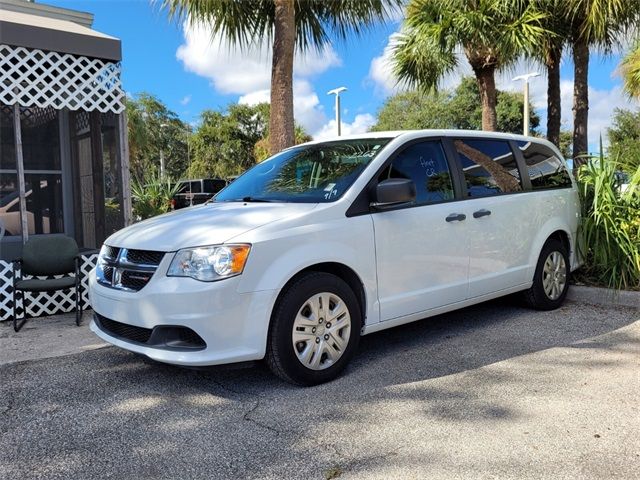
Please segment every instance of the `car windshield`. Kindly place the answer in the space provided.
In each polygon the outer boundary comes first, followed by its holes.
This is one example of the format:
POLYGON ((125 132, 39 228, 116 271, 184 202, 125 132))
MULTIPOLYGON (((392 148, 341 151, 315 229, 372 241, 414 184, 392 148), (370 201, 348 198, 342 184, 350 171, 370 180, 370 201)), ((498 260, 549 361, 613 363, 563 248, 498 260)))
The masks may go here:
POLYGON ((230 202, 235 201, 315 203, 335 201, 343 195, 370 162, 390 140, 389 138, 370 138, 372 139, 345 140, 295 147, 282 152, 257 165, 238 178, 215 197, 216 202, 230 202))

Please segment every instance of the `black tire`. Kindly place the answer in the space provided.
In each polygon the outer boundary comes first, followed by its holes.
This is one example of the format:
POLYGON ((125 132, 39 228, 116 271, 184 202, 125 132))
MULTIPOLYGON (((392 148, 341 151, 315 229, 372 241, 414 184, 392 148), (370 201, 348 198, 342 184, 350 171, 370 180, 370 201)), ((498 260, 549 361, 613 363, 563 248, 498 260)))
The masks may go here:
POLYGON ((563 303, 566 297, 569 286, 570 266, 567 248, 564 243, 551 237, 544 245, 537 263, 532 285, 531 288, 523 292, 523 296, 524 300, 529 307, 539 310, 553 310, 559 308, 563 303), (557 252, 564 258, 565 272, 566 277, 564 286, 559 296, 553 299, 549 297, 545 291, 544 284, 544 266, 547 259, 553 252, 557 252))
POLYGON ((294 283, 287 287, 278 301, 272 315, 265 360, 272 372, 284 380, 295 385, 308 386, 315 385, 329 381, 337 377, 344 369, 356 351, 359 341, 362 322, 362 316, 359 304, 354 293, 347 283, 335 275, 319 272, 309 272, 296 279, 294 283), (351 321, 351 325, 348 343, 338 360, 333 364, 322 370, 314 370, 302 364, 295 352, 292 337, 294 323, 296 316, 307 300, 322 292, 328 292, 336 295, 345 302, 351 321))

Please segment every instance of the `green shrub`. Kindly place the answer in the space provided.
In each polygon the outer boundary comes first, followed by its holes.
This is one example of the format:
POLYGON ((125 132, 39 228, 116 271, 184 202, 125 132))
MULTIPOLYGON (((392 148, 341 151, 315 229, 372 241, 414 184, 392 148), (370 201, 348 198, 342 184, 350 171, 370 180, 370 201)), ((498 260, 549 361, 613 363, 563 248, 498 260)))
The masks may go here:
POLYGON ((171 201, 173 197, 178 191, 179 185, 168 177, 162 178, 156 173, 147 175, 141 179, 135 179, 131 184, 133 215, 137 221, 145 219, 168 212, 171 207, 171 201))
POLYGON ((581 231, 582 253, 585 263, 583 270, 588 279, 596 283, 619 289, 640 289, 640 166, 631 171, 629 162, 625 164, 602 157, 598 159, 592 159, 580 168, 579 175, 583 213, 581 231), (626 171, 630 175, 628 186, 622 187, 619 172, 626 171))

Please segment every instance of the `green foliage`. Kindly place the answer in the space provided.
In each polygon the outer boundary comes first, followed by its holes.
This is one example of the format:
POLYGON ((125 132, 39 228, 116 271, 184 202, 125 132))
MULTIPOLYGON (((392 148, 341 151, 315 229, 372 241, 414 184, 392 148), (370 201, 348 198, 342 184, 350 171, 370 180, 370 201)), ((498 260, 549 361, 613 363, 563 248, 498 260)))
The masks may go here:
POLYGON ((142 179, 148 172, 159 172, 161 150, 165 161, 165 172, 168 176, 179 177, 185 171, 188 161, 188 153, 187 140, 189 133, 189 127, 184 123, 156 97, 147 93, 140 93, 134 98, 126 98, 126 109, 128 124, 130 170, 134 178, 142 179))
POLYGON ((640 167, 640 109, 634 112, 633 111, 616 108, 612 119, 612 125, 607 131, 610 143, 608 152, 611 157, 617 159, 623 166, 626 171, 631 173, 640 167))
POLYGON ((209 177, 224 178, 239 174, 256 163, 254 155, 254 149, 257 142, 265 136, 267 130, 268 114, 268 105, 264 104, 254 106, 230 104, 226 112, 206 110, 201 114, 200 123, 192 137, 191 144, 192 164, 190 170, 191 177, 209 177))
POLYGON ((376 124, 371 127, 371 131, 397 130, 401 129, 454 128, 456 124, 456 113, 450 108, 451 102, 450 94, 444 93, 436 93, 430 94, 417 91, 408 91, 389 97, 378 112, 376 124))
MULTIPOLYGON (((192 162, 189 172, 190 178, 207 177, 225 178, 238 175, 268 156, 268 140, 269 104, 264 103, 253 106, 238 104, 230 104, 224 112, 206 110, 201 114, 200 123, 190 141, 192 162)), ((302 127, 296 125, 296 144, 311 140, 302 127)))
POLYGON ((133 214, 136 220, 142 220, 168 212, 171 207, 171 200, 178 191, 181 186, 176 182, 172 181, 170 177, 161 178, 159 173, 152 172, 148 172, 141 177, 132 179, 131 189, 133 204, 133 214))
POLYGON ((560 151, 565 159, 572 159, 572 153, 573 133, 568 130, 561 130, 559 140, 560 145, 559 146, 560 151))
POLYGON ((191 142, 193 159, 191 170, 191 177, 208 177, 225 178, 229 176, 238 175, 256 163, 254 153, 255 144, 266 135, 268 117, 268 105, 263 104, 256 107, 252 107, 245 105, 229 105, 227 112, 219 112, 207 110, 202 113, 200 124, 193 137, 191 142))
POLYGON ((581 230, 582 255, 585 259, 585 274, 597 283, 620 289, 640 289, 640 167, 632 174, 628 186, 622 187, 619 180, 621 165, 610 159, 602 157, 598 159, 592 159, 586 164, 582 166, 579 173, 583 211, 581 230))
MULTIPOLYGON (((464 77, 454 92, 445 91, 426 93, 418 91, 412 91, 404 92, 388 98, 383 107, 379 110, 377 123, 370 129, 374 131, 408 129, 464 129, 479 130, 482 126, 482 113, 479 89, 477 83, 473 77, 464 77)), ((523 127, 523 114, 524 100, 522 94, 498 91, 496 109, 498 130, 503 132, 522 133, 523 127)), ((534 131, 539 125, 540 119, 530 104, 530 125, 534 131)))
POLYGON ((637 39, 631 49, 621 62, 620 69, 623 78, 625 91, 630 97, 640 99, 640 39, 637 39))
POLYGON ((407 7, 407 15, 394 50, 395 72, 399 79, 427 90, 435 89, 442 77, 457 67, 457 49, 462 49, 471 66, 476 70, 490 68, 497 69, 507 66, 522 54, 532 49, 536 41, 548 32, 540 26, 545 15, 536 9, 534 2, 494 0, 478 0, 471 2, 464 0, 411 0, 407 7))

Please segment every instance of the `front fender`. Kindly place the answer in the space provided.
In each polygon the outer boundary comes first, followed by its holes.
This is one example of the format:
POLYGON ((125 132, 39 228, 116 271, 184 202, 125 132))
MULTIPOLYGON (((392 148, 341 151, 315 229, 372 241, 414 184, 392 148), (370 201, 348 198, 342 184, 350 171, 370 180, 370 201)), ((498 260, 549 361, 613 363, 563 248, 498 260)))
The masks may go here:
POLYGON ((364 286, 366 301, 365 317, 368 324, 379 321, 379 311, 377 297, 377 284, 375 250, 373 226, 370 216, 364 216, 345 218, 321 224, 311 225, 288 230, 263 241, 254 242, 250 256, 239 287, 239 293, 267 290, 281 290, 291 278, 301 271, 316 264, 330 262, 342 264, 354 271, 364 286))

